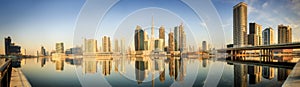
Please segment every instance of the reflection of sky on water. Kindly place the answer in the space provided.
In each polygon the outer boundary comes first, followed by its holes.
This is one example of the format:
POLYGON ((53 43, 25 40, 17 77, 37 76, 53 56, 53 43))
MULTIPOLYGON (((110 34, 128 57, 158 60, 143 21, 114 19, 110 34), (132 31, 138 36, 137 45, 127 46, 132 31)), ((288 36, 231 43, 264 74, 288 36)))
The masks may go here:
MULTIPOLYGON (((219 83, 218 82, 218 86, 281 86, 284 81, 287 77, 291 70, 291 69, 280 68, 265 66, 250 65, 237 63, 228 63, 224 60, 208 59, 204 59, 200 58, 196 59, 189 59, 185 58, 181 59, 177 58, 135 58, 119 57, 113 59, 101 60, 93 58, 78 58, 74 59, 70 58, 42 58, 22 59, 20 65, 23 72, 27 78, 30 82, 32 86, 114 86, 153 86, 151 85, 160 86, 203 86, 207 77, 209 69, 215 67, 211 67, 212 64, 220 64, 225 63, 225 68, 219 83)), ((286 58, 277 58, 273 60, 288 61, 293 62, 294 59, 286 58)))

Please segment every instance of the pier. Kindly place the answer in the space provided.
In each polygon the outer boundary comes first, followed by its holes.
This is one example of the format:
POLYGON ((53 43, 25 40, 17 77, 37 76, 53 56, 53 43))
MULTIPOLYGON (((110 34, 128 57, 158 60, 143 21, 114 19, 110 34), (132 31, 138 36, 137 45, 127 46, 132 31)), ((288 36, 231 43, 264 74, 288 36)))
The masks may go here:
POLYGON ((0 76, 1 74, 0 83, 0 87, 31 87, 30 83, 29 82, 26 78, 25 76, 20 69, 21 68, 14 68, 12 63, 12 59, 7 59, 3 58, 1 59, 0 60, 0 76))

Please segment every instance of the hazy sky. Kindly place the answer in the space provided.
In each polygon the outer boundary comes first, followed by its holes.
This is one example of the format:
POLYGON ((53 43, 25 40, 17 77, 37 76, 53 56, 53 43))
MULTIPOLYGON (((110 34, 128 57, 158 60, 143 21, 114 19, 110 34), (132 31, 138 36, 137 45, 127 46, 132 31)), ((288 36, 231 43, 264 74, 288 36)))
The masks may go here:
MULTIPOLYGON (((44 46, 49 51, 54 50, 56 42, 64 42, 66 48, 64 49, 72 47, 73 43, 74 29, 78 15, 82 7, 86 1, 84 0, 0 0, 0 37, 3 38, 0 42, 0 54, 4 54, 4 37, 11 36, 14 42, 26 49, 28 54, 35 54, 37 50, 40 50, 40 46, 44 46)), ((151 16, 154 16, 155 26, 159 27, 163 24, 166 28, 168 32, 170 28, 178 25, 182 22, 184 22, 185 28, 188 34, 196 37, 195 44, 199 44, 201 41, 206 40, 210 41, 205 24, 200 18, 198 18, 193 10, 181 1, 173 0, 136 0, 138 1, 130 0, 121 0, 112 7, 104 17, 97 30, 96 34, 99 45, 103 35, 114 36, 118 30, 122 29, 126 31, 133 32, 136 25, 140 25, 145 28, 149 27, 151 24, 151 16), (136 21, 127 21, 131 19, 136 21), (145 21, 137 21, 142 19, 145 21), (171 14, 173 16, 167 16, 171 14)), ((245 1, 248 5, 248 22, 255 22, 262 25, 264 29, 270 26, 275 30, 275 40, 277 43, 277 25, 280 24, 290 25, 293 30, 293 41, 299 41, 300 34, 296 34, 299 32, 300 16, 300 0, 247 0, 245 1)), ((223 28, 225 33, 226 43, 232 43, 232 7, 243 0, 212 0, 212 2, 220 16, 223 28)), ((212 32, 210 35, 214 35, 212 32)), ((104 3, 99 3, 100 5, 104 3)))

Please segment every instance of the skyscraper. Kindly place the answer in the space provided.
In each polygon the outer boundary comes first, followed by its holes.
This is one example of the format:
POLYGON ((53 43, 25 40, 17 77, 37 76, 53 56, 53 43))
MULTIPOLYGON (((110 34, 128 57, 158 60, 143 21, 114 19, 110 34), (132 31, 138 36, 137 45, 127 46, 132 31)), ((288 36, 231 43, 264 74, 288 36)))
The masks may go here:
POLYGON ((180 41, 179 37, 180 39, 179 32, 179 27, 177 26, 175 27, 174 28, 174 39, 175 47, 175 51, 178 51, 179 49, 179 39, 180 41))
POLYGON ((163 44, 163 39, 157 39, 156 38, 155 43, 154 47, 155 45, 155 50, 163 51, 163 47, 164 49, 163 44))
POLYGON ((46 51, 44 47, 42 45, 41 50, 41 56, 46 56, 46 51))
POLYGON ((56 53, 64 53, 64 47, 63 42, 59 42, 61 43, 56 43, 56 53))
POLYGON ((150 50, 149 48, 150 51, 154 50, 154 19, 152 15, 152 20, 151 33, 150 46, 150 50))
POLYGON ((150 40, 147 32, 144 32, 144 50, 150 50, 151 49, 150 47, 151 45, 150 46, 151 42, 151 37, 150 40))
POLYGON ((187 50, 186 49, 186 33, 185 33, 183 24, 181 23, 179 26, 179 51, 187 50))
POLYGON ((186 49, 186 34, 185 33, 183 24, 182 23, 178 26, 174 27, 174 39, 175 47, 175 51, 181 51, 186 49))
POLYGON ((165 45, 165 30, 164 26, 161 26, 159 29, 159 39, 162 39, 163 41, 163 48, 165 45))
POLYGON ((11 38, 8 36, 9 37, 5 38, 5 55, 19 55, 21 52, 21 47, 16 45, 13 43, 11 43, 11 38))
POLYGON ((263 41, 264 45, 267 45, 274 44, 274 32, 272 28, 270 27, 268 28, 266 28, 263 32, 263 41))
POLYGON ((105 35, 102 39, 102 46, 103 52, 113 52, 111 50, 111 46, 110 37, 106 36, 105 35))
POLYGON ((124 54, 125 52, 125 40, 123 39, 121 39, 121 53, 124 54))
POLYGON ((115 53, 116 52, 120 52, 118 41, 118 39, 115 39, 114 48, 115 53))
POLYGON ((206 41, 203 41, 202 44, 202 51, 207 51, 207 45, 206 41))
POLYGON ((11 38, 8 36, 9 37, 5 38, 5 54, 8 55, 10 54, 9 49, 11 45, 11 38))
POLYGON ((292 28, 289 26, 285 26, 281 24, 282 25, 278 25, 278 44, 283 43, 291 43, 292 41, 292 28))
POLYGON ((240 3, 234 6, 233 9, 233 41, 234 45, 239 46, 247 45, 247 4, 243 2, 240 2, 240 3))
POLYGON ((175 47, 174 38, 174 33, 171 31, 169 34, 168 45, 169 43, 169 51, 175 51, 175 47))
POLYGON ((144 30, 141 30, 143 29, 139 26, 137 26, 135 32, 134 37, 134 41, 135 45, 134 43, 135 47, 135 51, 143 51, 144 49, 144 38, 145 40, 144 35, 144 30))
POLYGON ((250 30, 248 37, 248 45, 250 45, 257 46, 262 44, 262 32, 261 34, 262 30, 262 26, 256 23, 249 23, 249 32, 250 30))
POLYGON ((93 39, 84 39, 84 52, 87 53, 93 53, 97 52, 97 40, 93 39))

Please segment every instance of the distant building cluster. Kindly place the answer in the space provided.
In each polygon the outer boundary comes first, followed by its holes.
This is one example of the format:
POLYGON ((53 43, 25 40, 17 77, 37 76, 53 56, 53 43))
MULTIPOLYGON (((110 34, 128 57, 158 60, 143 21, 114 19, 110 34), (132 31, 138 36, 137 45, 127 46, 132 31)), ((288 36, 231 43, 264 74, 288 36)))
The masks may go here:
POLYGON ((165 54, 164 52, 170 53, 177 52, 181 52, 186 51, 187 47, 186 46, 186 34, 184 30, 183 24, 174 27, 174 31, 171 30, 168 35, 169 38, 168 43, 169 43, 167 47, 165 44, 165 30, 164 26, 161 26, 159 29, 159 38, 155 38, 154 35, 154 27, 153 18, 152 20, 151 35, 150 39, 147 33, 141 26, 137 25, 135 30, 134 37, 134 45, 136 53, 136 54, 140 55, 150 54, 152 53, 165 54))
MULTIPOLYGON (((243 2, 241 2, 233 7, 233 44, 235 47, 239 47, 249 45, 256 46, 263 45, 267 45, 274 44, 274 30, 270 27, 267 28, 262 31, 262 26, 256 23, 249 23, 249 34, 247 34, 247 4, 243 2)), ((287 43, 291 43, 292 41, 292 29, 291 27, 287 25, 287 26, 280 24, 282 25, 278 25, 278 44, 287 43)))
POLYGON ((120 54, 124 54, 125 52, 125 48, 124 41, 122 38, 121 40, 115 39, 114 48, 113 50, 111 39, 109 36, 103 36, 102 39, 102 43, 100 47, 100 49, 98 49, 97 42, 97 40, 93 39, 84 39, 84 46, 82 50, 83 55, 90 55, 88 56, 95 55, 93 56, 100 55, 109 55, 113 53, 120 54), (119 43, 120 41, 120 45, 119 43))

